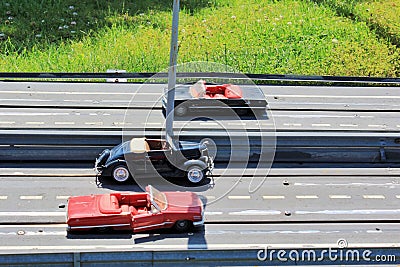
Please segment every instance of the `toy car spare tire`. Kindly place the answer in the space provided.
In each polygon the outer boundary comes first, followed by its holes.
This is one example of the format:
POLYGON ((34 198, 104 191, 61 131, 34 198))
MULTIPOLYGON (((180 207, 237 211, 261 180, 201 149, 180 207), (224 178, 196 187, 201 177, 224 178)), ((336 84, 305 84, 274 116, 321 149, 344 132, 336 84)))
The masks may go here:
POLYGON ((188 168, 186 172, 186 176, 190 183, 191 182, 193 184, 197 184, 202 182, 203 181, 205 177, 205 173, 203 169, 199 166, 197 165, 193 165, 188 168))
POLYGON ((115 181, 119 183, 125 183, 129 180, 130 176, 129 170, 128 169, 126 165, 121 164, 114 167, 112 172, 112 176, 115 181))
POLYGON ((188 231, 191 227, 192 226, 192 222, 188 220, 178 220, 175 224, 174 228, 179 232, 184 232, 188 231))
POLYGON ((182 104, 178 106, 175 109, 175 115, 179 117, 185 116, 188 112, 188 107, 182 104))

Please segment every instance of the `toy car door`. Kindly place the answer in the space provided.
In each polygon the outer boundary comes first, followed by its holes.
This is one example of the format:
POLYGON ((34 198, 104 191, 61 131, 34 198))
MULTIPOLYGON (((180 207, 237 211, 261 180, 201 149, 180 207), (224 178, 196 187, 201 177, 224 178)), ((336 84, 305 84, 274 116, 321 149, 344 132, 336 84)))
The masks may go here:
POLYGON ((132 216, 132 224, 133 232, 135 233, 139 232, 152 230, 165 227, 164 226, 164 214, 151 204, 150 210, 149 210, 145 213, 138 213, 132 216))

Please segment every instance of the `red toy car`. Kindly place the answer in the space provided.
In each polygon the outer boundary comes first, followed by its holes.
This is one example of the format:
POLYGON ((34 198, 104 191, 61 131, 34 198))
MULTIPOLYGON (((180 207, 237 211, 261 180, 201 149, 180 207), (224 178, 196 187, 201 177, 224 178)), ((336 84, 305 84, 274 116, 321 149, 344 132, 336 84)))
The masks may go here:
POLYGON ((69 198, 67 216, 68 231, 81 231, 96 230, 99 232, 105 232, 109 230, 132 230, 134 233, 162 228, 174 228, 181 233, 194 227, 203 225, 204 221, 203 203, 195 193, 189 192, 161 192, 151 186, 146 186, 146 192, 140 193, 115 193, 100 195, 77 196, 69 198))
MULTIPOLYGON (((263 92, 256 86, 246 85, 240 86, 232 84, 212 85, 208 84, 203 80, 199 80, 198 82, 192 85, 180 85, 175 88, 174 111, 176 116, 185 116, 192 112, 210 112, 213 114, 217 111, 223 115, 231 115, 233 113, 226 111, 230 109, 234 111, 239 115, 243 115, 250 114, 255 112, 260 114, 266 112, 267 102, 263 92)), ((165 92, 162 101, 163 112, 166 114, 167 100, 167 92, 165 92)))

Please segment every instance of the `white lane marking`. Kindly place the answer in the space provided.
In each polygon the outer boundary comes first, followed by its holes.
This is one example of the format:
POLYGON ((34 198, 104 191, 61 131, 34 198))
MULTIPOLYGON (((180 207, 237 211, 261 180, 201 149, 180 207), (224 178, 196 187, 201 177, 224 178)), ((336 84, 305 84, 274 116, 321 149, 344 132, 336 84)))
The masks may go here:
POLYGON ((358 124, 340 124, 341 127, 358 127, 358 124))
POLYGON ((291 95, 293 94, 287 95, 275 95, 274 93, 274 97, 296 98, 339 98, 354 98, 361 99, 359 98, 370 99, 368 98, 375 99, 379 98, 382 99, 390 99, 399 98, 400 100, 400 96, 384 96, 380 95, 372 96, 361 95, 353 96, 352 95, 344 96, 324 95, 291 95))
POLYGON ((218 123, 214 122, 200 122, 200 125, 220 125, 218 123))
POLYGON ((70 113, 44 113, 46 112, 39 113, 31 112, 33 113, 21 112, 0 112, 0 116, 49 116, 66 115, 70 115, 70 113))
POLYGON ((117 125, 115 126, 120 125, 122 126, 123 125, 132 125, 132 123, 124 122, 113 122, 113 125, 117 125))
POLYGON ((228 196, 228 199, 235 200, 246 200, 250 199, 250 196, 228 196))
POLYGON ((0 200, 7 200, 8 196, 0 196, 0 200))
POLYGON ((0 121, 0 124, 15 124, 15 121, 0 121))
POLYGON ((242 210, 244 211, 229 212, 229 215, 246 215, 244 216, 251 215, 271 215, 277 215, 281 214, 281 211, 275 210, 242 210))
POLYGON ((368 127, 386 127, 386 125, 373 124, 369 124, 368 127))
POLYGON ((215 196, 205 196, 208 200, 212 200, 216 198, 215 196))
POLYGON ((303 125, 300 123, 285 123, 282 125, 287 126, 292 126, 299 127, 303 125))
POLYGON ((34 125, 42 125, 45 123, 43 122, 37 122, 33 121, 35 122, 25 122, 25 124, 34 125))
POLYGON ((103 125, 103 122, 86 122, 83 124, 88 125, 103 125))
POLYGON ((43 196, 20 196, 20 199, 23 200, 42 200, 43 198, 43 196))
POLYGON ((320 198, 316 195, 296 195, 296 198, 299 199, 317 199, 320 198))
MULTIPOLYGON (((24 236, 66 236, 66 231, 36 231, 38 232, 30 231, 24 231, 24 236)), ((12 232, 4 233, 0 232, 0 236, 18 235, 18 231, 14 231, 16 232, 12 232)))
POLYGON ((236 125, 243 126, 247 124, 243 122, 242 122, 229 122, 228 125, 236 125))
POLYGON ((396 195, 396 198, 400 199, 400 195, 396 195))
POLYGON ((89 113, 89 116, 97 116, 99 114, 95 113, 89 113))
POLYGON ((363 198, 366 199, 385 199, 385 196, 383 195, 363 195, 363 198))
POLYGON ((285 196, 277 195, 265 195, 264 194, 263 199, 267 200, 266 199, 270 200, 271 199, 285 199, 285 196))
POLYGON ((315 123, 317 124, 311 124, 311 126, 316 127, 329 127, 332 125, 330 124, 325 124, 321 123, 319 124, 315 123))
MULTIPOLYGON (((110 95, 110 93, 108 92, 63 92, 43 91, 0 91, 0 93, 8 94, 12 93, 23 94, 46 94, 65 95, 110 95)), ((141 95, 139 94, 148 95, 161 95, 161 93, 128 93, 118 92, 118 95, 135 95, 133 94, 141 95)))
POLYGON ((400 128, 400 125, 398 125, 396 126, 400 128))
POLYGON ((73 125, 76 123, 74 122, 55 122, 55 125, 73 125))
POLYGON ((351 199, 351 196, 347 195, 329 195, 329 198, 334 199, 351 199))
POLYGON ((204 214, 207 215, 221 215, 224 213, 222 212, 213 212, 205 211, 204 214))
POLYGON ((9 211, 11 212, 0 212, 0 216, 22 216, 33 217, 37 217, 44 216, 42 217, 57 216, 63 216, 63 217, 67 214, 64 212, 15 212, 9 211))
MULTIPOLYGON (((41 228, 39 229, 48 228, 66 228, 67 226, 67 224, 34 224, 28 225, 30 224, 25 225, 25 224, 20 227, 23 227, 24 229, 29 228, 41 228)), ((19 228, 19 226, 17 225, 0 225, 0 229, 3 228, 19 228)))
POLYGON ((145 125, 161 125, 164 123, 158 122, 143 122, 140 124, 145 125))
POLYGON ((300 211, 295 211, 296 214, 302 215, 315 214, 336 215, 396 215, 400 214, 400 209, 390 209, 386 210, 326 210, 308 211, 304 211, 298 210, 300 211))
MULTIPOLYGON (((253 248, 265 249, 265 243, 259 244, 250 243, 236 244, 203 244, 165 245, 152 245, 154 244, 144 245, 135 244, 129 245, 74 245, 66 246, 68 245, 30 246, 0 246, 0 250, 9 251, 18 251, 22 250, 24 251, 31 250, 35 251, 52 250, 66 250, 71 251, 94 250, 98 251, 100 246, 103 249, 109 249, 122 251, 124 250, 135 249, 158 250, 160 249, 165 250, 176 249, 174 250, 191 249, 239 249, 244 248, 255 249, 253 248)), ((400 246, 399 243, 352 243, 350 247, 361 248, 369 247, 373 248, 392 247, 396 248, 400 246)), ((336 242, 331 243, 325 243, 313 244, 313 248, 323 249, 324 248, 337 246, 336 242)), ((284 243, 282 244, 268 244, 268 249, 287 249, 288 244, 284 243)), ((309 243, 296 243, 298 244, 293 244, 291 248, 306 248, 310 247, 309 243)))
MULTIPOLYGON (((249 243, 237 244, 202 244, 164 245, 147 244, 143 245, 138 244, 126 245, 72 245, 66 246, 68 245, 30 246, 0 246, 0 250, 9 251, 19 251, 36 250, 40 251, 47 250, 62 250, 75 251, 90 250, 109 249, 122 251, 132 249, 161 250, 169 250, 173 249, 177 250, 188 249, 239 249, 244 248, 255 249, 253 248, 265 249, 265 243, 259 244, 248 242, 249 243)), ((351 247, 356 248, 362 248, 369 247, 373 248, 392 247, 396 248, 400 246, 399 243, 351 243, 351 247)), ((331 243, 325 243, 313 244, 312 248, 324 249, 324 248, 337 246, 336 241, 331 243)), ((279 244, 268 244, 268 249, 287 249, 288 245, 287 243, 283 243, 279 244)), ((310 247, 309 243, 296 243, 298 244, 293 244, 291 248, 306 248, 310 247)))
MULTIPOLYGON (((302 114, 296 115, 290 114, 292 115, 280 114, 276 114, 272 115, 275 117, 292 118, 354 118, 354 116, 350 115, 312 115, 302 114)), ((372 115, 371 117, 373 117, 372 115)))
POLYGON ((59 200, 65 200, 69 198, 71 196, 56 196, 56 199, 59 200))

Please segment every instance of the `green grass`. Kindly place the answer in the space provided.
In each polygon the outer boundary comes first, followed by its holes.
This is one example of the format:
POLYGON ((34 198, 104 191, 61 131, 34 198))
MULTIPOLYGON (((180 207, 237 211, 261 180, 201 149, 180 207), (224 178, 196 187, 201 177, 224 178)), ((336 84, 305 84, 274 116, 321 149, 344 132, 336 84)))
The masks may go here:
MULTIPOLYGON (((179 44, 178 62, 205 61, 216 62, 228 65, 242 72, 319 75, 344 75, 400 77, 400 50, 387 39, 381 37, 363 21, 357 21, 345 16, 338 16, 337 11, 328 4, 324 5, 308 0, 296 0, 266 1, 245 0, 181 1, 182 7, 180 15, 179 44)), ((109 69, 125 69, 129 72, 155 72, 163 70, 168 66, 171 19, 171 1, 130 1, 135 3, 114 1, 110 5, 106 0, 88 1, 61 1, 53 0, 8 2, 0 0, 1 13, 0 24, 0 39, 0 72, 103 72, 109 69)))

